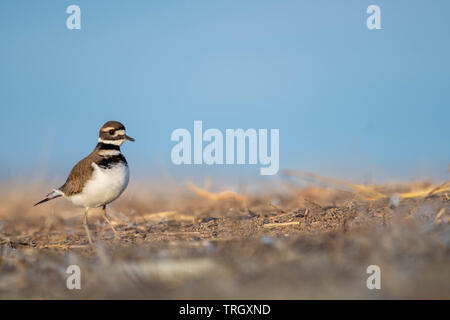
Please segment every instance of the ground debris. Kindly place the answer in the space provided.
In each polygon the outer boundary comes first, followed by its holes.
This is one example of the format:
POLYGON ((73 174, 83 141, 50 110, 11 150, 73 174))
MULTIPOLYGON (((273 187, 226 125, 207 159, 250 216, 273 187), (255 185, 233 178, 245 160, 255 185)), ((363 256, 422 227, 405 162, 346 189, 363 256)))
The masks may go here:
POLYGON ((213 192, 190 185, 191 193, 176 197, 168 190, 166 199, 161 195, 152 198, 150 194, 134 195, 132 200, 125 197, 110 207, 109 212, 118 233, 117 239, 97 211, 92 212, 89 223, 94 245, 89 245, 81 223, 82 213, 65 202, 56 202, 51 206, 29 209, 17 199, 3 198, 0 219, 0 298, 84 298, 233 299, 369 298, 450 298, 450 218, 450 203, 446 192, 448 184, 438 185, 416 184, 412 186, 373 186, 366 188, 352 186, 355 193, 323 187, 292 188, 282 193, 275 191, 254 195, 224 191, 213 192), (374 263, 382 269, 383 290, 376 293, 366 288, 366 268, 374 263), (67 266, 78 264, 83 273, 82 290, 76 292, 65 288, 67 266), (397 194, 400 200, 393 205, 390 198, 379 195, 397 194))

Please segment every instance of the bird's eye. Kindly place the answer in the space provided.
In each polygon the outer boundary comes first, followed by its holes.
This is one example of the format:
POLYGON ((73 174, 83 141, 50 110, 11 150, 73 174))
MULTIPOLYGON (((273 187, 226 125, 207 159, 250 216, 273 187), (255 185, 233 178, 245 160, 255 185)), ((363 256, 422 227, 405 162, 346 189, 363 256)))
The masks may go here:
POLYGON ((115 130, 109 130, 109 134, 111 135, 114 135, 115 130))

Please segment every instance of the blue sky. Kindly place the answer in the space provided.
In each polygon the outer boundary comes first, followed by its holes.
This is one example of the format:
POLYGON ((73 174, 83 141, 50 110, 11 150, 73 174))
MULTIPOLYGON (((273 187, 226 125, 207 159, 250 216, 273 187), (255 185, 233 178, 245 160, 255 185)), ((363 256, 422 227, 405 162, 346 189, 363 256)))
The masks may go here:
MULTIPOLYGON (((95 146, 99 127, 107 120, 119 120, 125 124, 129 135, 136 138, 136 143, 122 147, 135 173, 147 173, 165 170, 176 173, 196 174, 198 169, 176 167, 170 162, 171 132, 177 128, 193 129, 193 120, 202 120, 205 128, 280 128, 280 169, 303 169, 326 175, 394 179, 429 178, 447 179, 447 166, 450 162, 450 42, 450 2, 446 0, 422 1, 341 0, 275 1, 34 1, 8 0, 0 2, 0 130, 3 144, 0 175, 9 177, 43 170, 63 175, 95 146), (366 27, 366 9, 371 3, 381 6, 382 30, 369 31, 366 27), (81 7, 81 30, 68 30, 66 9, 71 3, 81 7)), ((259 174, 259 166, 239 168, 201 167, 203 174, 259 174)))

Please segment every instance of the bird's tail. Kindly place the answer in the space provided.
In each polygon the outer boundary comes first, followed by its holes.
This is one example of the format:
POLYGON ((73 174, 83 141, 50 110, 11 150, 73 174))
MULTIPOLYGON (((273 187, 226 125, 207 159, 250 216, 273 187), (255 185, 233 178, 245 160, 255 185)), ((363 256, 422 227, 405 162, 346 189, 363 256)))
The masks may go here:
POLYGON ((63 196, 63 192, 60 190, 54 189, 52 192, 47 195, 45 199, 42 200, 35 204, 33 205, 36 206, 43 203, 56 198, 63 196))

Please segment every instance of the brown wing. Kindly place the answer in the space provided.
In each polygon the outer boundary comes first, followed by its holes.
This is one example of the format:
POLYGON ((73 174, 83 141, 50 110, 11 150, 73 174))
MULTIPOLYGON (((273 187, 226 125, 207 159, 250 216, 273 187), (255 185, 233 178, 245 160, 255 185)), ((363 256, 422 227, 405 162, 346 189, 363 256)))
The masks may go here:
POLYGON ((92 163, 95 161, 95 154, 91 154, 80 161, 74 166, 69 175, 64 185, 59 188, 66 196, 71 196, 75 194, 80 193, 83 189, 87 181, 91 178, 93 171, 92 163))

